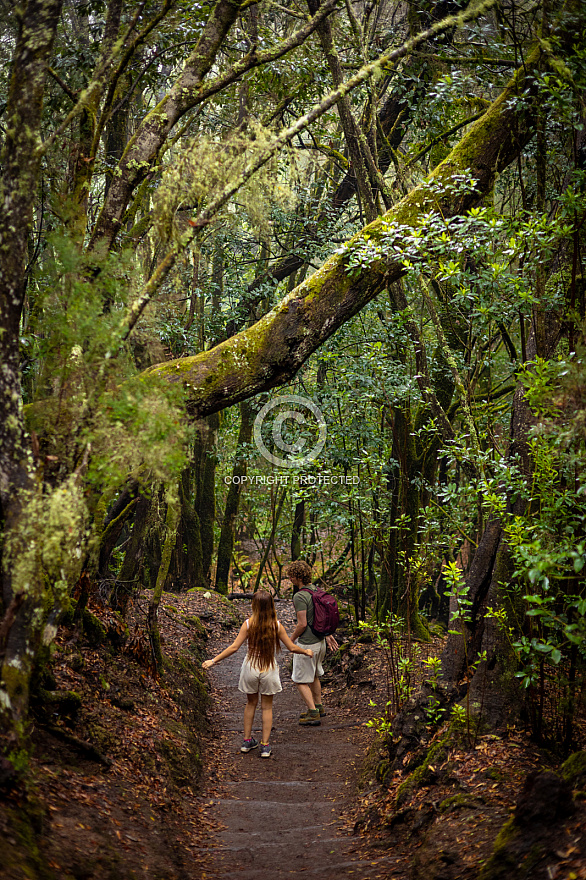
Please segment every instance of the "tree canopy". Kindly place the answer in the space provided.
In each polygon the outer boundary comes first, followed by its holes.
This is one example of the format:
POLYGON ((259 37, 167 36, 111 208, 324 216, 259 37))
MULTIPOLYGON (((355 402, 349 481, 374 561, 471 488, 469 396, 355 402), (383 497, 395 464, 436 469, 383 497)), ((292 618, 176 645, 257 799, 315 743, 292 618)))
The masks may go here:
POLYGON ((156 613, 163 589, 257 587, 264 582, 279 591, 286 559, 303 556, 345 599, 356 626, 369 620, 425 640, 434 625, 448 629, 442 676, 482 705, 496 723, 527 703, 536 733, 546 736, 539 687, 562 669, 568 702, 557 738, 570 745, 577 689, 584 673, 583 336, 584 105, 584 8, 582 3, 454 2, 234 2, 191 4, 179 0, 30 0, 0 4, 2 176, 0 227, 0 497, 2 588, 0 607, 1 712, 8 739, 24 735, 33 675, 65 615, 82 628, 88 597, 96 595, 124 621, 135 590, 151 589, 145 626, 157 665, 162 664, 156 613))

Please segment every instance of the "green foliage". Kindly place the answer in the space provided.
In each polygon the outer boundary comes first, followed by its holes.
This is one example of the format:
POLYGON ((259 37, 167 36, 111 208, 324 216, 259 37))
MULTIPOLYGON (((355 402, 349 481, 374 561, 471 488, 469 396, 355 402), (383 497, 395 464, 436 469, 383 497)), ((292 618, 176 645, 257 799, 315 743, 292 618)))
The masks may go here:
POLYGON ((100 400, 96 415, 87 436, 94 452, 88 476, 106 491, 120 486, 129 475, 139 476, 146 473, 155 481, 169 482, 176 478, 186 466, 188 451, 187 442, 193 433, 185 423, 182 402, 183 394, 181 389, 158 380, 134 378, 113 392, 106 391, 100 400))

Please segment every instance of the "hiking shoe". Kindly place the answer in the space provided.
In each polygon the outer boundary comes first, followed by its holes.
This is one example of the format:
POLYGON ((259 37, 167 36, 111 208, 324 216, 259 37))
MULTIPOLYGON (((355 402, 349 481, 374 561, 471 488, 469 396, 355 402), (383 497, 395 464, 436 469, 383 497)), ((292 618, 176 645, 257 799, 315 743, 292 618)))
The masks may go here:
POLYGON ((303 726, 321 726, 320 714, 319 709, 315 708, 317 709, 307 711, 299 716, 299 724, 303 726))
POLYGON ((255 748, 260 744, 253 738, 248 740, 244 740, 240 750, 241 752, 246 753, 255 748))
POLYGON ((261 743, 260 748, 260 758, 269 758, 272 752, 271 747, 269 743, 261 743))
POLYGON ((316 704, 316 708, 317 710, 318 708, 320 717, 324 717, 327 713, 322 704, 316 704))

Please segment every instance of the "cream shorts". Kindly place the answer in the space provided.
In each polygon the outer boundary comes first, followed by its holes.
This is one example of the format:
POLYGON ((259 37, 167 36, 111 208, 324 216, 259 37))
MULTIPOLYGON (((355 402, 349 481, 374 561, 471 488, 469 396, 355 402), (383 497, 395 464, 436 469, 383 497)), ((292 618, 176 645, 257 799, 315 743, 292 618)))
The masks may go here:
POLYGON ((256 667, 252 666, 246 657, 243 662, 241 669, 238 688, 242 693, 249 694, 273 695, 282 691, 279 670, 277 663, 273 667, 263 671, 259 671, 256 667))
POLYGON ((325 639, 321 641, 313 644, 303 645, 300 647, 312 649, 313 653, 313 657, 296 654, 293 655, 293 663, 292 680, 296 683, 311 684, 315 678, 323 675, 324 671, 322 664, 325 657, 327 648, 325 639))

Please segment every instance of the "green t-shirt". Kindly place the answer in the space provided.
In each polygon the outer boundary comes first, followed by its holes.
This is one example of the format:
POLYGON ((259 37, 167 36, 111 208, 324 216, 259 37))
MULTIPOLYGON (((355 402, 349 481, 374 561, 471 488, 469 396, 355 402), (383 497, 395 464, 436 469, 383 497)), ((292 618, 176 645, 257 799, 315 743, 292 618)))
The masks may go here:
POLYGON ((313 592, 314 588, 311 584, 299 589, 293 596, 293 602, 296 613, 297 611, 307 611, 307 627, 299 637, 297 641, 301 645, 309 645, 318 643, 322 641, 315 636, 310 627, 314 619, 314 611, 313 600, 309 591, 313 592))

